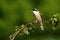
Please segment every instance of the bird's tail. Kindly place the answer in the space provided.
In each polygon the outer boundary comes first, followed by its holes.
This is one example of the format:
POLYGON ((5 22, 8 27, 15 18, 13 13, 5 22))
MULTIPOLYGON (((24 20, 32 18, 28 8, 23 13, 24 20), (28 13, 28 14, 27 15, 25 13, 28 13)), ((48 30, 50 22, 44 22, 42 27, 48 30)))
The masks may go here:
POLYGON ((44 31, 43 25, 40 25, 42 31, 43 29, 44 31))

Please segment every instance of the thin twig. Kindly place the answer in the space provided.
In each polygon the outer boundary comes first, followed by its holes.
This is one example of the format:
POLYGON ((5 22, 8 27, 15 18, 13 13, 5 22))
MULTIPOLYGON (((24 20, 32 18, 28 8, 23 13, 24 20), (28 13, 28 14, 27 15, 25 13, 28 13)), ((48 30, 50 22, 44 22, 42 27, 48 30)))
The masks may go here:
POLYGON ((11 35, 9 36, 10 40, 14 40, 17 35, 22 31, 28 27, 26 27, 25 26, 21 28, 17 31, 11 35))
MULTIPOLYGON (((16 36, 20 33, 22 33, 20 32, 26 29, 28 29, 27 25, 31 25, 37 23, 37 21, 33 21, 35 22, 30 22, 26 24, 26 25, 21 28, 18 29, 20 30, 18 30, 11 35, 9 36, 10 40, 14 40, 16 36)), ((46 22, 45 20, 44 22, 46 22)), ((48 22, 47 21, 47 23, 48 23, 48 22)))

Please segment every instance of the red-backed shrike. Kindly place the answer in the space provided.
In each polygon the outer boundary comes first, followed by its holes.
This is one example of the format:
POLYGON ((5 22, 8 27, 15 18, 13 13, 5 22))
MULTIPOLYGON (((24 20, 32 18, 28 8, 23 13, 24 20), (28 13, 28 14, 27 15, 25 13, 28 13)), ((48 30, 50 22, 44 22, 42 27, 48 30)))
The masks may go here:
POLYGON ((35 17, 36 18, 38 23, 40 24, 41 30, 44 30, 43 25, 43 23, 41 15, 39 11, 35 8, 33 8, 32 11, 34 13, 35 17))

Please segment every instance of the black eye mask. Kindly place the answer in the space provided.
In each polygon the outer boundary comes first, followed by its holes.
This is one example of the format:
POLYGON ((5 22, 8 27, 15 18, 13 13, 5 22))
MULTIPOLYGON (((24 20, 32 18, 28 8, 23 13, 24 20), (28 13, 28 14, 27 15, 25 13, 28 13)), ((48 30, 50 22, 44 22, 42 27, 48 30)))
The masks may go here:
POLYGON ((39 11, 35 8, 33 8, 32 11, 39 11))

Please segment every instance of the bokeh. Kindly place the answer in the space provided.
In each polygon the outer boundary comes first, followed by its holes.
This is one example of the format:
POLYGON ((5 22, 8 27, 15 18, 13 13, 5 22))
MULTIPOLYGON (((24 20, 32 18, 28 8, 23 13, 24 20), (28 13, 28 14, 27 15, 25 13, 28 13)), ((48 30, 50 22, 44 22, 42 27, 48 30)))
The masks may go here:
MULTIPOLYGON (((16 27, 13 27, 17 25, 20 26, 22 24, 26 24, 27 22, 31 22, 35 20, 35 18, 33 14, 31 9, 33 8, 37 8, 41 13, 43 17, 44 20, 50 20, 50 18, 51 18, 53 14, 58 13, 60 13, 60 0, 0 0, 0 40, 9 40, 9 35, 10 35, 14 32, 14 28, 16 27)), ((16 40, 60 40, 60 31, 59 33, 60 29, 60 25, 59 24, 57 30, 53 30, 50 25, 51 24, 44 23, 44 26, 45 30, 40 32, 38 32, 34 34, 27 36, 29 37, 26 36, 22 37, 18 36, 17 35, 16 40)))

